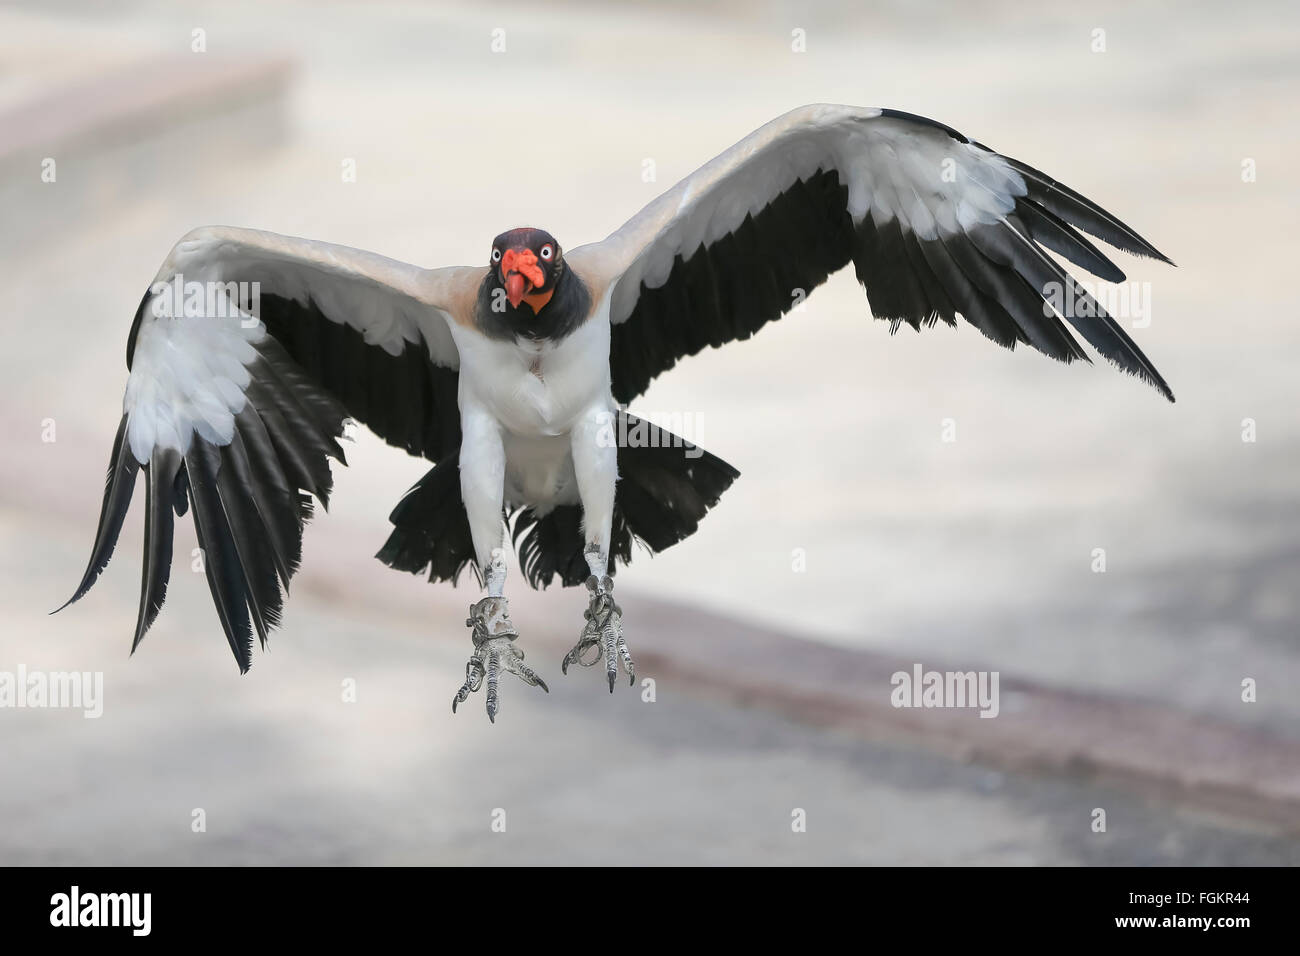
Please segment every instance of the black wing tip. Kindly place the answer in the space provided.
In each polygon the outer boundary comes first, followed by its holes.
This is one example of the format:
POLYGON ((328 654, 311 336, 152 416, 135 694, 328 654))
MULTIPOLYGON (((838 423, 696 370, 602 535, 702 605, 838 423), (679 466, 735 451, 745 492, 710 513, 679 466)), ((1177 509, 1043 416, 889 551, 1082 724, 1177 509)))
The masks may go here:
POLYGON ((58 607, 48 612, 46 616, 52 616, 61 612, 85 596, 98 578, 98 573, 92 574, 88 571, 84 576, 74 593, 62 604, 58 607))
POLYGON ((138 624, 134 634, 130 651, 128 656, 133 656, 140 645, 151 626, 151 623, 138 624))
POLYGON ((1056 202, 1062 206, 1054 211, 1068 222, 1111 246, 1139 257, 1150 258, 1176 267, 1175 263, 1131 227, 1090 199, 1046 173, 1015 158, 999 154, 1025 179, 1029 195, 1049 206, 1056 202))
POLYGON ((64 610, 84 597, 97 581, 105 567, 95 567, 93 564, 86 569, 81 580, 73 594, 59 606, 46 613, 51 616, 64 610))
POLYGON ((1137 377, 1154 388, 1171 404, 1177 403, 1175 397, 1172 391, 1166 382, 1162 379, 1153 379, 1149 374, 1139 373, 1137 377))
MULTIPOLYGON (((1153 259, 1177 268, 1177 264, 1129 226, 1073 190, 1039 170, 1019 160, 1005 156, 983 143, 970 139, 952 127, 924 116, 900 110, 884 108, 880 111, 882 116, 910 121, 942 131, 957 142, 967 144, 1002 157, 1021 173, 1037 177, 1046 189, 1058 191, 1064 198, 1083 203, 1121 229, 1131 244, 1132 248, 1117 244, 1108 237, 1090 233, 1110 245, 1139 257, 1153 259)), ((1110 281, 1123 281, 1125 277, 1121 274, 1120 278, 1110 281)))
MULTIPOLYGON (((1112 215, 1107 213, 1127 231, 1130 237, 1140 248, 1136 250, 1128 250, 1132 254, 1140 258, 1152 259, 1177 268, 1177 264, 1170 258, 1158 249, 1148 240, 1112 215)), ((1103 241, 1113 245, 1104 237, 1098 237, 1103 241)))
POLYGON ((60 606, 46 613, 49 617, 62 611, 80 599, 88 591, 89 585, 83 583, 82 586, 78 588, 76 592, 60 606))
MULTIPOLYGON (((1176 268, 1176 263, 1147 240, 1131 228, 1115 217, 1110 217, 1128 232, 1127 238, 1131 240, 1131 247, 1119 245, 1111 238, 1090 233, 1103 242, 1115 248, 1141 259, 1148 259, 1158 261, 1176 268)), ((1086 232, 1090 231, 1085 227, 1080 226, 1086 232)))
MULTIPOLYGON (((1152 388, 1171 404, 1176 404, 1176 398, 1169 385, 1157 374, 1153 374, 1142 368, 1127 366, 1109 356, 1103 355, 1107 363, 1118 370, 1134 377, 1144 384, 1152 388)), ((1087 364, 1095 364, 1088 357, 1087 364)))
POLYGON ((1135 231, 1121 221, 1060 182, 1023 162, 1002 154, 980 142, 970 139, 953 128, 924 116, 894 109, 881 109, 882 116, 913 121, 942 131, 956 141, 974 146, 987 152, 1001 156, 1022 174, 1027 173, 1040 178, 1046 188, 1059 190, 1065 197, 1088 204, 1123 230, 1136 248, 1127 248, 1117 245, 1105 236, 1095 236, 1108 244, 1140 257, 1155 259, 1177 268, 1176 263, 1135 231))
POLYGON ((1146 367, 1131 365, 1126 365, 1107 355, 1103 355, 1107 362, 1119 370, 1133 376, 1154 389, 1171 404, 1177 403, 1171 388, 1145 356, 1138 349, 1138 353, 1146 363, 1146 367))
MULTIPOLYGON (((1142 242, 1143 248, 1139 250, 1124 250, 1139 258, 1150 259, 1166 264, 1174 268, 1178 267, 1176 263, 1146 240, 1134 234, 1142 242)), ((1114 245, 1104 237, 1098 237, 1102 241, 1114 245)))
POLYGON ((96 582, 112 558, 133 496, 137 477, 141 467, 132 454, 126 434, 129 416, 122 414, 116 434, 105 481, 103 497, 90 556, 79 584, 71 597, 59 607, 48 613, 55 614, 84 597, 96 582))
POLYGON ((1142 374, 1138 376, 1148 384, 1155 388, 1170 404, 1175 404, 1176 400, 1174 394, 1168 384, 1162 379, 1154 380, 1148 375, 1142 374))

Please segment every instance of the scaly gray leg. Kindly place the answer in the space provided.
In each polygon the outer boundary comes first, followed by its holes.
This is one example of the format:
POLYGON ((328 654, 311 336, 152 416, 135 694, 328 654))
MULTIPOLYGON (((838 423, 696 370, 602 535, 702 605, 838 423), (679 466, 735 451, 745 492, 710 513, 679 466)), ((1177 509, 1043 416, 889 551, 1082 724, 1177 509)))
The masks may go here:
POLYGON ((505 597, 487 596, 471 606, 466 624, 473 629, 472 637, 474 650, 466 669, 466 680, 453 699, 452 708, 454 714, 458 705, 466 700, 470 694, 479 690, 486 676, 487 687, 486 708, 490 721, 494 723, 499 708, 498 693, 498 677, 501 668, 517 676, 530 686, 539 686, 549 694, 548 686, 533 670, 523 663, 524 652, 513 644, 519 634, 508 616, 508 606, 505 597))
POLYGON ((578 642, 567 654, 562 663, 562 672, 566 674, 568 666, 575 663, 585 667, 593 666, 603 659, 611 694, 617 679, 620 660, 629 678, 629 685, 635 685, 635 666, 623 634, 620 608, 612 597, 612 579, 607 575, 592 575, 585 583, 592 596, 588 608, 584 613, 586 621, 578 642), (581 658, 592 647, 598 651, 588 662, 581 658))

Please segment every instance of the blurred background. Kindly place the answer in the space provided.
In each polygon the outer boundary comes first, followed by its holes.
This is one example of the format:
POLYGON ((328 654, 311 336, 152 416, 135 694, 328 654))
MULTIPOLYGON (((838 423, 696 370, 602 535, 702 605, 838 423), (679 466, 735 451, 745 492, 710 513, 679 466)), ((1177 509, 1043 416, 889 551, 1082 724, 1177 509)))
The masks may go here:
POLYGON ((1300 863, 1300 422, 1294 364, 1300 337, 1289 281, 1297 250, 1297 7, 1286 3, 662 3, 43 2, 0 3, 0 266, 6 298, 0 366, 0 670, 103 671, 105 713, 0 708, 0 863, 629 863, 1180 864, 1300 863), (241 679, 200 575, 188 570, 193 527, 179 523, 169 605, 128 662, 139 584, 140 506, 132 511, 115 559, 88 598, 53 618, 85 565, 125 382, 124 340, 140 296, 175 239, 197 224, 234 224, 352 245, 427 266, 483 262, 492 236, 518 224, 543 225, 570 248, 605 236, 659 192, 768 119, 809 101, 892 107, 932 117, 1060 179, 1120 216, 1179 264, 1177 269, 1114 254, 1150 297, 1150 325, 1130 332, 1175 389, 1177 405, 1107 365, 1062 367, 1028 351, 1002 352, 967 325, 890 336, 847 271, 751 341, 682 362, 631 408, 645 418, 686 417, 690 437, 743 472, 694 538, 619 574, 628 640, 654 695, 557 667, 582 624, 583 593, 508 591, 530 660, 552 686, 548 697, 508 679, 495 727, 477 694, 454 718, 449 707, 471 646, 463 615, 476 590, 429 585, 374 562, 393 504, 427 466, 359 431, 327 514, 312 523, 284 626, 241 679), (1001 714, 892 709, 891 673, 923 667, 1000 672, 1001 714), (494 123, 513 110, 533 116, 525 137, 502 143, 494 123))

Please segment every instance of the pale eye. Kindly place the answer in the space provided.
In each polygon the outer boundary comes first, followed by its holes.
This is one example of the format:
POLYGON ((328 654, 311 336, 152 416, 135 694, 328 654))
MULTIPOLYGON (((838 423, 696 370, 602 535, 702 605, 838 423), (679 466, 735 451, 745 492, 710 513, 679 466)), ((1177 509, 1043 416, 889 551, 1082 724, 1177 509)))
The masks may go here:
POLYGON ((502 254, 499 248, 493 248, 491 256, 493 263, 498 262, 502 259, 502 254))
POLYGON ((553 255, 553 248, 550 244, 546 244, 541 248, 540 253, 541 258, 548 261, 552 259, 553 255))

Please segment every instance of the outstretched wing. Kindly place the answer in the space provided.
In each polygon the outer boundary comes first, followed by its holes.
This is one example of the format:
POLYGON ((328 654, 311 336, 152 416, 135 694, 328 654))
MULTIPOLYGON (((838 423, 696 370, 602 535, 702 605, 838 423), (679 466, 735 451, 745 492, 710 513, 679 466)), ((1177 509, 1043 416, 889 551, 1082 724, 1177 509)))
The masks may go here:
POLYGON ((303 525, 312 514, 312 496, 327 506, 332 482, 328 459, 345 460, 338 442, 346 420, 353 418, 408 452, 437 460, 460 444, 456 395, 459 364, 446 310, 475 289, 483 269, 424 270, 363 251, 251 230, 216 227, 192 231, 175 246, 141 303, 127 345, 129 376, 92 555, 71 603, 86 594, 111 557, 141 469, 145 475, 146 502, 143 581, 133 651, 157 615, 165 596, 172 554, 173 519, 192 507, 208 583, 228 641, 242 672, 250 666, 254 630, 264 645, 270 628, 279 623, 283 594, 300 561, 303 525))
POLYGON ((1130 253, 1170 261, 1130 228, 1092 202, 1031 167, 1009 159, 941 124, 898 111, 822 105, 799 108, 762 127, 663 194, 603 241, 572 251, 568 259, 610 293, 611 369, 615 398, 628 402, 681 357, 748 336, 789 310, 831 274, 852 261, 876 317, 919 327, 960 316, 1006 348, 1022 342, 1060 361, 1088 360, 1062 319, 1104 356, 1174 400, 1167 384, 1127 334, 1045 250, 1050 250, 1106 280, 1122 281, 1125 274, 1074 227, 1130 253))

